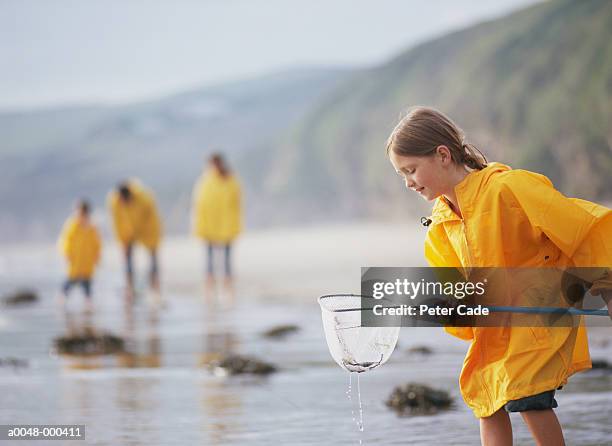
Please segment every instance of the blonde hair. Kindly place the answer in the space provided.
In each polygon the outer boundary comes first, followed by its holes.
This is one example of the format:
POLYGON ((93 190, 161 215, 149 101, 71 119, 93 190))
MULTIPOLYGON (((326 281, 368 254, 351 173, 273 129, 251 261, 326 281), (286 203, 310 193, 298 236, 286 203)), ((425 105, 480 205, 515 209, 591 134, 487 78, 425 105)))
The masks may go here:
POLYGON ((452 120, 436 109, 422 106, 418 106, 410 109, 406 116, 402 118, 388 138, 386 146, 387 156, 392 151, 396 154, 402 156, 430 156, 434 154, 438 146, 443 145, 449 149, 453 161, 458 164, 466 166, 471 169, 480 170, 486 167, 487 159, 477 147, 465 141, 465 133, 452 120))

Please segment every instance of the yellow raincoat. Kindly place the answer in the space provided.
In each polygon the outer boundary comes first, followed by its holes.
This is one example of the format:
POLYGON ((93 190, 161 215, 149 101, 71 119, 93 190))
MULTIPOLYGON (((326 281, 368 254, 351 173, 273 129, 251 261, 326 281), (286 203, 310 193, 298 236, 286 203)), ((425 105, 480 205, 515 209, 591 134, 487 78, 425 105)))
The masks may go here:
POLYGON ((199 178, 194 188, 193 195, 192 223, 194 235, 210 242, 224 244, 231 242, 240 233, 242 224, 241 205, 241 191, 239 181, 232 175, 225 177, 212 168, 199 178))
MULTIPOLYGON (((442 196, 436 200, 425 244, 425 256, 432 267, 538 267, 593 266, 604 267, 602 277, 593 284, 591 294, 612 286, 612 210, 583 200, 567 198, 553 188, 549 179, 542 175, 522 170, 512 170, 501 163, 490 163, 484 170, 471 172, 455 189, 463 219, 454 213, 442 196)), ((591 367, 585 327, 446 327, 446 331, 471 343, 465 359, 459 381, 462 396, 477 418, 490 416, 509 401, 555 389, 566 382, 569 375, 591 367)))
POLYGON ((155 200, 152 193, 144 188, 138 181, 130 181, 129 186, 132 197, 131 201, 127 203, 122 202, 118 190, 111 191, 108 198, 108 205, 113 218, 114 232, 116 237, 123 246, 137 242, 142 244, 150 250, 156 249, 159 244, 161 236, 161 222, 157 210, 155 200))
POLYGON ((67 259, 68 265, 68 275, 69 279, 90 279, 94 273, 95 267, 98 262, 100 256, 101 246, 100 238, 97 230, 94 225, 81 223, 77 217, 71 217, 64 224, 58 243, 58 247, 63 256, 67 259))

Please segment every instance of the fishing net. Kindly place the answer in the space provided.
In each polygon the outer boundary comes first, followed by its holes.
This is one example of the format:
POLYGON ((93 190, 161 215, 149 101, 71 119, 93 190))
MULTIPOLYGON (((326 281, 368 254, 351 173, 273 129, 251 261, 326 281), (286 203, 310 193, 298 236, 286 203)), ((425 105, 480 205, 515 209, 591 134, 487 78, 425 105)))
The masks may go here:
POLYGON ((349 294, 322 295, 318 300, 322 313, 322 319, 327 343, 332 357, 341 367, 350 372, 365 372, 383 364, 388 360, 396 345, 399 333, 400 327, 361 327, 361 309, 370 309, 379 302, 371 297, 349 294))

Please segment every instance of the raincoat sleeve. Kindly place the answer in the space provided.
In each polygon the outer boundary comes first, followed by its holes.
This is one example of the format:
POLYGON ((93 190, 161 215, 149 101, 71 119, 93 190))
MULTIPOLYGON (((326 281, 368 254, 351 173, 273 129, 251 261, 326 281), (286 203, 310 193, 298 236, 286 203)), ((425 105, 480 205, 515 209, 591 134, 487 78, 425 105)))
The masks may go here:
POLYGON ((200 207, 201 198, 202 178, 200 177, 196 182, 193 188, 192 193, 191 218, 191 233, 196 236, 199 235, 199 230, 200 222, 199 222, 201 210, 200 207))
MULTIPOLYGON (((599 218, 585 239, 577 249, 574 255, 574 261, 577 266, 592 266, 601 267, 602 271, 599 278, 593 281, 593 285, 590 289, 590 293, 594 295, 599 295, 605 290, 612 293, 612 211, 608 210, 606 214, 599 218)), ((586 208, 594 206, 601 212, 605 208, 586 201, 574 199, 575 203, 586 208)))
POLYGON ((132 225, 129 222, 126 214, 119 204, 119 198, 117 193, 113 191, 107 196, 107 203, 112 219, 114 233, 117 239, 122 245, 126 245, 132 241, 134 237, 132 225))
POLYGON ((65 222, 58 240, 58 248, 60 252, 66 259, 70 259, 74 244, 74 237, 76 226, 72 220, 72 218, 65 222))
POLYGON ((142 228, 138 238, 148 249, 156 249, 161 239, 162 233, 162 224, 154 196, 149 192, 143 192, 141 197, 142 203, 142 220, 140 223, 142 228))
POLYGON ((94 227, 92 233, 93 231, 93 254, 94 264, 98 264, 100 259, 101 253, 101 241, 98 230, 94 227))
POLYGON ((578 267, 597 267, 597 277, 591 277, 592 286, 590 290, 591 294, 598 294, 604 289, 612 289, 612 210, 591 202, 566 197, 554 188, 550 180, 542 175, 516 169, 505 181, 505 186, 502 190, 503 200, 522 209, 533 228, 540 231, 551 241, 578 267))
POLYGON ((425 243, 425 256, 427 261, 431 267, 455 267, 460 268, 462 265, 454 250, 442 225, 433 225, 427 232, 425 243))
POLYGON ((242 195, 240 183, 235 177, 233 180, 232 194, 230 206, 231 210, 230 211, 232 215, 235 215, 235 227, 230 231, 234 234, 238 234, 242 229, 242 224, 241 197, 242 195))
MULTIPOLYGON (((442 225, 434 225, 428 230, 425 243, 425 256, 428 262, 431 267, 461 267, 461 264, 456 254, 452 248, 445 231, 442 225)), ((469 341, 473 339, 474 335, 472 327, 451 327, 447 326, 443 329, 448 333, 463 340, 469 341)))

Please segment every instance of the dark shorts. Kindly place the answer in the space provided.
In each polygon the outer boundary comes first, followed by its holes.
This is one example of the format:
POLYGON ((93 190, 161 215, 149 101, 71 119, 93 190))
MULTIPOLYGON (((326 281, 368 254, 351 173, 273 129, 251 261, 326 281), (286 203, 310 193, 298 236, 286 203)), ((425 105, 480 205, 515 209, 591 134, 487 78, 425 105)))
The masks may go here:
POLYGON ((91 279, 75 278, 73 279, 68 279, 64 282, 63 287, 63 292, 66 297, 71 289, 74 285, 79 285, 82 287, 84 294, 87 298, 91 298, 91 279))
POLYGON ((535 410, 543 410, 552 409, 558 407, 557 401, 554 399, 555 390, 552 390, 544 392, 538 394, 510 401, 504 405, 505 412, 521 412, 535 410))

